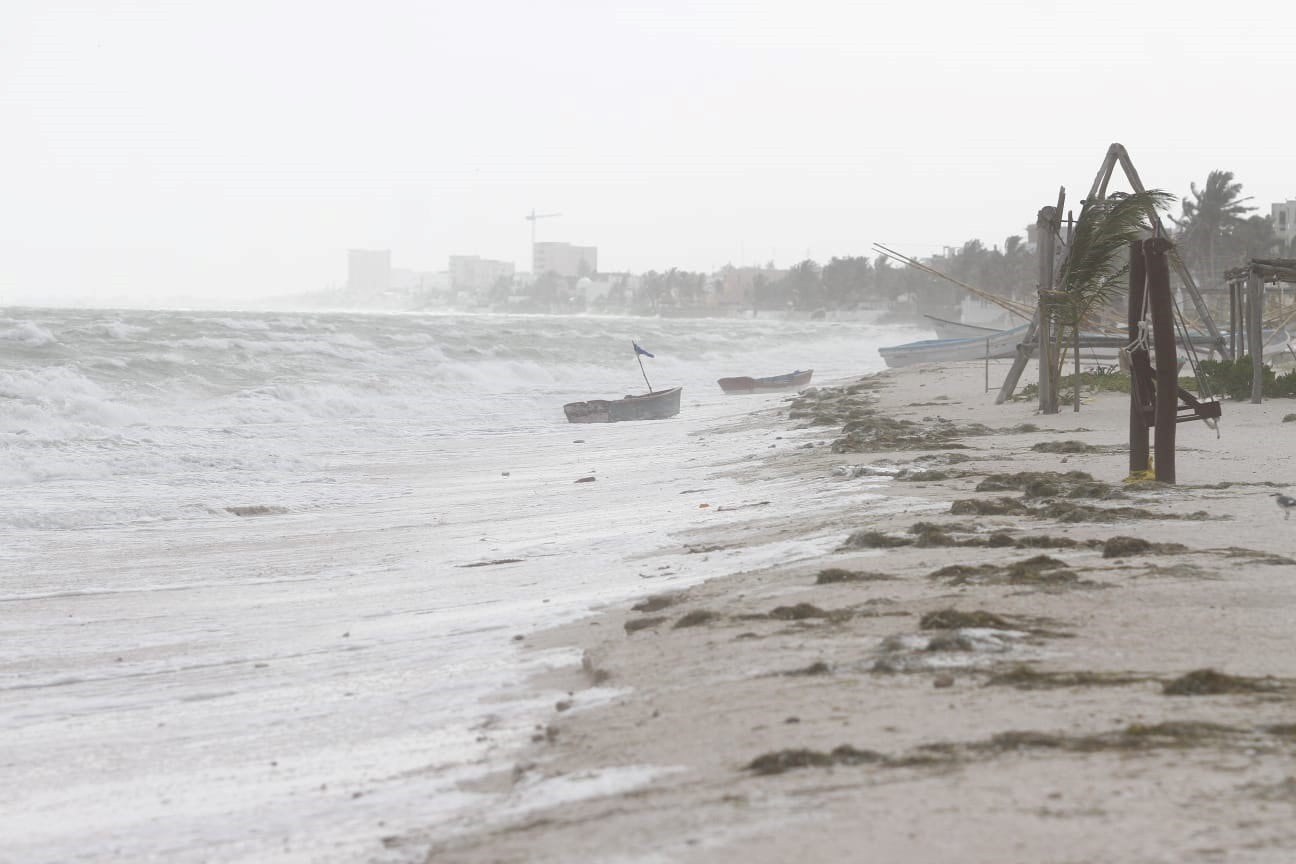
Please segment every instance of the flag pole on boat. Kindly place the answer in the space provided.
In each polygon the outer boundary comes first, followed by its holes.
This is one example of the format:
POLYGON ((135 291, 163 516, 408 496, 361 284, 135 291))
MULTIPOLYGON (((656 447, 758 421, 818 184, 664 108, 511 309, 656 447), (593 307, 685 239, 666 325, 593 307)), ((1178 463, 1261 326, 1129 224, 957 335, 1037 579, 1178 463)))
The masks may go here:
POLYGON ((655 355, 645 350, 636 342, 632 341, 633 346, 637 360, 650 394, 654 392, 651 384, 648 379, 642 363, 642 356, 654 357, 655 355))

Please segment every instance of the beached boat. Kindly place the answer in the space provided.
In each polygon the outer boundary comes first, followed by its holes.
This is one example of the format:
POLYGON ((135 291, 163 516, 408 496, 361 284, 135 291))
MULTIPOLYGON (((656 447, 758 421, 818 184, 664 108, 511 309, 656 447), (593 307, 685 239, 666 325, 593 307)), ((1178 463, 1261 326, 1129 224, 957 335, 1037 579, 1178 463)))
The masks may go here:
POLYGON ((1028 325, 1022 325, 1009 330, 992 331, 983 336, 924 340, 879 348, 879 353, 889 367, 893 368, 929 362, 947 362, 988 358, 996 359, 1016 356, 1016 347, 1026 335, 1028 325))
POLYGON ((591 400, 564 404, 564 413, 570 423, 595 423, 663 419, 678 415, 680 408, 681 386, 666 390, 655 391, 642 395, 628 395, 618 400, 591 400))
POLYGON ((757 378, 743 376, 722 378, 717 381, 725 394, 748 394, 778 391, 799 388, 808 385, 813 374, 813 370, 797 370, 793 372, 781 375, 757 378))

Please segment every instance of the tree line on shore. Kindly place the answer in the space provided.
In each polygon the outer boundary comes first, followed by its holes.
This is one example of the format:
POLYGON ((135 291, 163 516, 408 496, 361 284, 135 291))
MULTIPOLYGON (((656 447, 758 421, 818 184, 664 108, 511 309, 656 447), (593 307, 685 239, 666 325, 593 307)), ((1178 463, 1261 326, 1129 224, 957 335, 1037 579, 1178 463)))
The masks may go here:
MULTIPOLYGON (((913 313, 953 314, 968 292, 949 281, 878 255, 834 257, 824 265, 808 258, 783 271, 771 263, 762 268, 724 268, 712 274, 674 269, 643 273, 632 288, 628 279, 615 282, 602 304, 648 313, 722 303, 757 310, 812 310, 908 306, 913 313)), ((1231 171, 1211 170, 1204 185, 1190 184, 1190 195, 1179 200, 1179 215, 1167 214, 1172 238, 1199 287, 1219 285, 1224 271, 1250 258, 1296 254, 1296 250, 1284 247, 1271 216, 1256 214, 1231 171)), ((975 238, 923 260, 930 267, 958 281, 1013 300, 1034 304, 1038 267, 1034 246, 1018 234, 991 248, 975 238)), ((545 300, 559 295, 558 286, 542 276, 537 283, 545 300)))

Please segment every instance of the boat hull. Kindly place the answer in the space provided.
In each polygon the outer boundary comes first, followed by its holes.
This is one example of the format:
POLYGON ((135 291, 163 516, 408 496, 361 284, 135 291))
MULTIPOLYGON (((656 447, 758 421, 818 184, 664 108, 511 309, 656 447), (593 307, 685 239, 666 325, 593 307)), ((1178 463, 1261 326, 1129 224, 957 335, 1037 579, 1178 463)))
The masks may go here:
POLYGON ((880 348, 879 353, 889 367, 894 368, 929 362, 946 362, 989 358, 997 359, 1015 356, 1017 347, 1026 333, 1027 327, 1023 326, 1010 330, 994 332, 986 335, 961 338, 925 340, 880 348))
POLYGON ((768 392, 774 392, 798 388, 808 385, 813 374, 813 370, 798 370, 783 375, 755 378, 743 376, 718 379, 718 383, 725 394, 739 395, 768 392))
POLYGON ((619 400, 591 400, 564 404, 564 413, 570 423, 600 423, 663 419, 675 416, 679 413, 682 388, 678 387, 638 396, 626 396, 619 400))

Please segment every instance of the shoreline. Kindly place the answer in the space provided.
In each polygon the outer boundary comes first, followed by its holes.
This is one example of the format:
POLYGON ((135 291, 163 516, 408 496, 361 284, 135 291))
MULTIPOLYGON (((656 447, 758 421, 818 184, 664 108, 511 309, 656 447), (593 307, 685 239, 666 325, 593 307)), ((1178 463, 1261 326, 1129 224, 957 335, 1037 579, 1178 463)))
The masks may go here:
POLYGON ((787 539, 834 534, 836 550, 768 568, 738 572, 527 637, 527 649, 578 648, 584 666, 532 682, 535 693, 554 695, 554 709, 512 771, 465 787, 482 798, 480 816, 434 836, 391 838, 391 846, 436 862, 857 860, 864 849, 879 860, 1182 861, 1287 861, 1296 843, 1296 637, 1290 627, 1296 602, 1296 529, 1269 496, 1296 478, 1283 402, 1225 403, 1221 439, 1196 422, 1178 427, 1178 485, 1125 484, 1128 396, 1092 393, 1079 413, 1037 416, 1030 401, 994 406, 994 392, 982 393, 981 363, 896 369, 792 403, 806 416, 773 421, 771 437, 810 423, 811 435, 843 445, 785 449, 742 469, 759 489, 776 478, 833 479, 821 512, 693 532, 698 554, 716 555, 773 531, 787 539), (890 475, 886 496, 850 512, 831 505, 833 490, 890 475))

